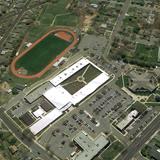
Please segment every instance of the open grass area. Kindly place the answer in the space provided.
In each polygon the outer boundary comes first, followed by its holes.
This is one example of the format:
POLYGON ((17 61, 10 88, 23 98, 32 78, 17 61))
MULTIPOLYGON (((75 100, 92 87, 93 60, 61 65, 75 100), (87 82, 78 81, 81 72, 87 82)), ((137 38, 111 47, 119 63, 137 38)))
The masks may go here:
POLYGON ((138 44, 135 52, 135 56, 136 58, 141 60, 143 61, 147 61, 148 63, 157 62, 158 58, 158 47, 154 46, 147 46, 142 44, 138 44))
POLYGON ((31 26, 28 32, 29 34, 29 41, 33 42, 38 38, 42 36, 47 31, 54 27, 58 25, 59 26, 77 26, 75 25, 79 24, 79 17, 72 11, 67 9, 67 4, 68 6, 69 2, 68 0, 59 0, 54 3, 51 3, 45 4, 43 9, 41 9, 41 12, 39 16, 37 17, 36 22, 33 26, 31 26))
POLYGON ((78 21, 78 16, 74 14, 70 13, 72 14, 67 14, 59 16, 58 15, 55 19, 54 25, 57 25, 60 26, 58 25, 63 26, 76 26, 77 25, 79 20, 78 21))
POLYGON ((102 73, 101 72, 101 71, 96 68, 92 65, 90 65, 83 76, 84 77, 86 82, 88 83, 102 73))
POLYGON ((160 63, 158 61, 158 47, 156 46, 150 46, 142 44, 137 44, 137 46, 135 52, 135 53, 128 55, 124 55, 124 60, 128 62, 142 66, 151 67, 153 66, 154 68, 156 65, 160 65, 160 63))
POLYGON ((23 56, 17 61, 16 66, 17 70, 19 68, 24 68, 26 71, 27 69, 27 74, 35 74, 41 71, 51 62, 65 49, 69 46, 70 43, 57 37, 52 34, 49 35, 35 46, 30 50, 23 56))
POLYGON ((30 27, 30 28, 28 32, 29 34, 29 41, 33 43, 35 41, 46 33, 47 30, 48 32, 48 26, 44 25, 37 25, 30 27))
POLYGON ((73 82, 68 84, 64 86, 63 87, 72 95, 85 86, 86 85, 82 82, 75 81, 73 82))
POLYGON ((101 74, 101 71, 94 67, 93 65, 89 64, 87 65, 73 75, 67 79, 63 82, 61 84, 70 94, 74 94, 75 93, 86 85, 99 75, 101 74))
POLYGON ((123 80, 124 82, 124 86, 127 87, 129 86, 129 79, 127 75, 124 75, 123 78, 121 74, 120 78, 119 76, 117 82, 116 80, 116 85, 120 87, 121 89, 123 86, 123 80))
POLYGON ((122 76, 118 77, 118 80, 116 81, 116 85, 120 87, 121 89, 123 87, 123 83, 122 76))
POLYGON ((68 13, 70 11, 67 11, 66 7, 68 3, 68 0, 58 0, 57 2, 53 4, 49 4, 46 8, 43 14, 41 15, 40 20, 40 24, 51 25, 56 15, 68 13))
POLYGON ((140 114, 142 113, 147 109, 145 105, 137 101, 138 102, 136 102, 129 108, 129 112, 133 110, 137 110, 140 114))
POLYGON ((102 154, 101 157, 105 160, 113 160, 124 148, 124 147, 119 141, 115 141, 117 142, 113 142, 102 154))

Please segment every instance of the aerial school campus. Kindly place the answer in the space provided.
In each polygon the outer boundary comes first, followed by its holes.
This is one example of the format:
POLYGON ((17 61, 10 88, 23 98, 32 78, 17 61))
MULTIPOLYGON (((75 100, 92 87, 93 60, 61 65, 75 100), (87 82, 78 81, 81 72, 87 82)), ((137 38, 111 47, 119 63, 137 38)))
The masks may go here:
MULTIPOLYGON (((83 103, 85 99, 95 92, 113 78, 107 73, 101 69, 88 59, 90 57, 80 57, 71 63, 51 78, 43 85, 39 87, 35 90, 29 92, 24 98, 22 106, 21 107, 19 103, 17 109, 22 107, 24 112, 20 114, 16 115, 17 119, 22 125, 22 129, 29 129, 36 139, 41 135, 42 135, 46 128, 48 128, 46 131, 53 125, 59 121, 64 116, 71 112, 79 103, 83 103), (31 109, 24 108, 26 105, 31 107, 31 109), (25 110, 27 111, 25 114, 25 110)), ((75 47, 79 40, 79 38, 75 32, 69 29, 60 29, 51 30, 43 36, 37 40, 27 49, 18 55, 14 58, 11 64, 11 70, 13 74, 19 78, 26 79, 32 79, 39 78, 52 67, 53 67, 55 63, 59 62, 61 58, 63 58, 67 52, 75 47)), ((79 130, 76 137, 73 137, 74 141, 79 145, 82 145, 83 141, 81 141, 81 137, 92 146, 87 148, 84 145, 83 152, 77 151, 73 149, 62 156, 66 156, 70 157, 74 160, 82 159, 88 155, 86 159, 90 160, 99 153, 101 149, 105 147, 109 142, 106 138, 105 134, 101 133, 97 134, 97 136, 94 141, 91 136, 84 130, 79 130)), ((98 126, 98 121, 93 122, 98 126)), ((18 109, 16 113, 19 113, 18 109)), ((86 111, 86 115, 88 114, 86 111)))
MULTIPOLYGON (((32 4, 34 8, 28 11, 27 24, 31 14, 36 18, 22 37, 10 58, 9 65, 0 66, 0 74, 2 81, 5 81, 4 85, 0 86, 0 102, 1 100, 1 88, 6 88, 6 98, 5 103, 0 109, 0 117, 4 122, 20 143, 25 145, 29 151, 26 155, 22 154, 22 158, 27 157, 35 156, 34 160, 38 158, 46 160, 131 160, 133 156, 137 160, 142 160, 143 156, 148 157, 159 157, 155 160, 159 160, 160 155, 158 141, 153 138, 153 143, 146 146, 145 143, 157 130, 157 138, 160 133, 158 127, 160 120, 160 70, 159 66, 160 50, 158 38, 159 33, 156 29, 152 34, 151 41, 146 37, 150 32, 144 29, 145 25, 151 25, 154 18, 153 14, 147 5, 143 7, 137 4, 139 1, 121 0, 106 1, 96 0, 88 0, 84 1, 74 0, 61 0, 50 2, 43 4, 45 0, 35 1, 38 5, 32 4), (136 1, 136 5, 132 2, 136 1)), ((3 57, 8 56, 10 40, 3 50, 3 57)), ((3 129, 0 132, 0 142, 4 142, 1 138, 3 129)), ((23 31, 24 29, 21 25, 17 28, 23 31)), ((12 36, 17 38, 17 31, 12 36)), ((13 157, 15 156, 11 153, 8 157, 13 157)), ((19 145, 12 143, 19 149, 19 145)), ((0 156, 2 147, 0 143, 0 156)), ((9 148, 15 149, 14 145, 9 148)), ((158 13, 156 18, 160 17, 158 13)), ((27 10, 31 7, 26 7, 27 10)))

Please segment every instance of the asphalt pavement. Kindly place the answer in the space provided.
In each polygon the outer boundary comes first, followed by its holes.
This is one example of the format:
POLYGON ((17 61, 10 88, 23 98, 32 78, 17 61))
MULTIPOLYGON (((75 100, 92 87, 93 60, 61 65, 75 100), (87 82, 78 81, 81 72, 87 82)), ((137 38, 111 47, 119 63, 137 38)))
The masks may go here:
POLYGON ((140 151, 140 150, 150 137, 159 129, 160 129, 160 115, 157 115, 159 116, 155 118, 149 125, 142 133, 141 135, 137 137, 129 147, 127 147, 127 149, 122 152, 120 156, 115 159, 118 160, 131 160, 134 155, 139 151, 140 151))

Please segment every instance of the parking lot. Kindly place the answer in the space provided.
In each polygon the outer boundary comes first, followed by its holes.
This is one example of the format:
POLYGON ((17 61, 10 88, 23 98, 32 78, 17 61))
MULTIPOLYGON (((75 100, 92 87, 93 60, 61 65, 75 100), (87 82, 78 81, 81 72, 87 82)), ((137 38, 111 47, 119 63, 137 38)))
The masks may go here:
POLYGON ((82 130, 86 131, 87 133, 93 137, 96 137, 99 133, 103 132, 107 134, 110 132, 110 120, 113 121, 115 117, 116 118, 118 117, 119 113, 123 112, 128 106, 132 101, 132 99, 117 87, 113 85, 111 86, 107 85, 101 90, 84 103, 80 104, 79 106, 75 106, 75 109, 74 109, 70 112, 66 114, 54 124, 49 127, 39 138, 39 143, 48 149, 48 147, 50 151, 55 153, 59 158, 64 159, 71 156, 69 155, 74 151, 76 147, 72 140, 73 140, 74 136, 82 130), (65 148, 65 150, 62 149, 65 148))
POLYGON ((153 108, 154 109, 145 109, 147 110, 143 112, 137 119, 127 130, 128 134, 127 133, 126 137, 128 140, 132 140, 136 138, 135 137, 139 135, 145 128, 146 126, 147 128, 147 124, 148 126, 150 122, 157 116, 158 112, 153 108))

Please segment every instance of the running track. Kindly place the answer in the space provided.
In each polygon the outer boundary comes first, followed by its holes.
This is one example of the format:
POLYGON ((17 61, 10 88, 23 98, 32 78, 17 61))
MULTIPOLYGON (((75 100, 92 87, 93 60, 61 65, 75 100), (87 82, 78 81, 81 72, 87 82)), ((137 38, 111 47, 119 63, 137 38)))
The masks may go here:
POLYGON ((39 78, 51 68, 56 61, 57 61, 62 57, 71 49, 78 43, 78 39, 75 32, 72 31, 68 29, 57 29, 50 31, 43 36, 32 44, 32 46, 27 49, 23 52, 14 58, 11 64, 11 72, 17 77, 26 79, 30 79, 39 78), (35 46, 41 41, 45 38, 50 34, 56 32, 60 32, 58 31, 68 32, 72 35, 73 39, 73 42, 62 52, 50 63, 41 71, 40 72, 33 75, 27 75, 19 74, 17 71, 16 66, 16 62, 23 56, 28 53, 28 51, 32 49, 35 46))

